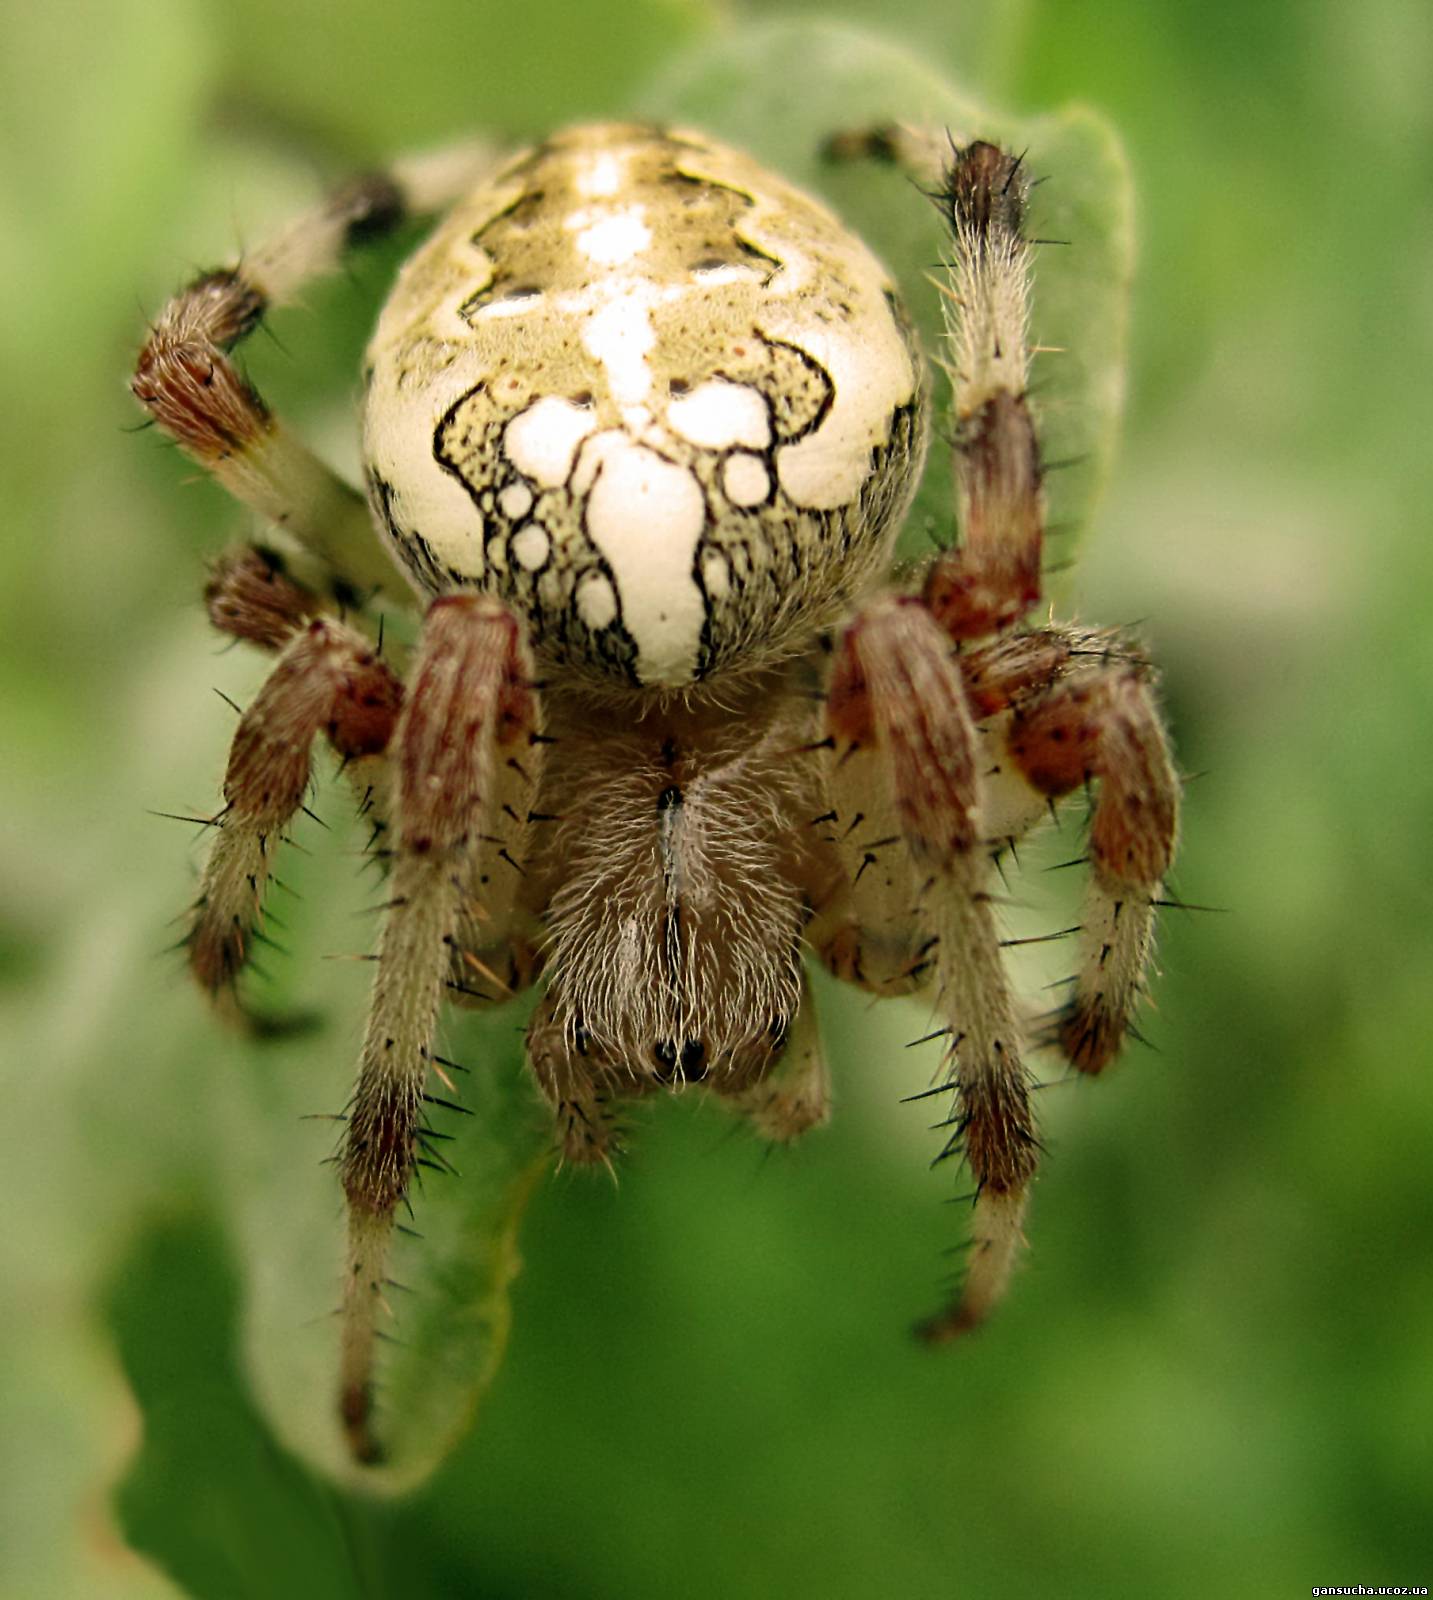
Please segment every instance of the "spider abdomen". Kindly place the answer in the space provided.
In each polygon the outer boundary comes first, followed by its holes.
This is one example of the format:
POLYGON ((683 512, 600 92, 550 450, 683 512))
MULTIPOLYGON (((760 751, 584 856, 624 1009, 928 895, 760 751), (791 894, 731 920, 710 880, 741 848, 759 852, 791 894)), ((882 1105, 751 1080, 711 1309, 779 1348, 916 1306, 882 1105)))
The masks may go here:
POLYGON ((370 346, 366 450, 371 496, 398 557, 423 593, 475 586, 505 597, 528 622, 537 655, 593 678, 680 689, 737 659, 746 668, 793 648, 847 606, 882 566, 917 479, 924 451, 923 369, 885 268, 817 202, 738 152, 694 134, 624 124, 572 129, 517 157, 461 204, 407 267, 370 346))

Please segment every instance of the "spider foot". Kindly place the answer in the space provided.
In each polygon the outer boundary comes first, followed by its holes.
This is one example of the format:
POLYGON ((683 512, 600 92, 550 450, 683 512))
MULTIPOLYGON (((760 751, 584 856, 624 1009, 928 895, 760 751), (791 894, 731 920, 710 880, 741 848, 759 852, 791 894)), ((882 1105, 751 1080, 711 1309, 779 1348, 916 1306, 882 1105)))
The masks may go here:
POLYGON ((977 1198, 968 1247, 967 1265, 961 1290, 948 1308, 916 1325, 915 1334, 922 1342, 932 1345, 944 1344, 980 1326, 1004 1295, 1012 1270, 1025 1243, 1022 1227, 1027 1198, 1023 1189, 1016 1191, 982 1190, 977 1198))
POLYGON ((1146 668, 1138 662, 1129 666, 1095 668, 1057 688, 1013 719, 1008 740, 1011 755, 1037 790, 1055 798, 1095 778, 1100 782, 1088 841, 1091 873, 1081 920, 1079 966, 1071 999, 1056 1019, 1051 1038, 1079 1071, 1096 1075, 1114 1059, 1131 1028, 1152 956, 1155 913, 1174 850, 1178 825, 1179 788, 1146 668))

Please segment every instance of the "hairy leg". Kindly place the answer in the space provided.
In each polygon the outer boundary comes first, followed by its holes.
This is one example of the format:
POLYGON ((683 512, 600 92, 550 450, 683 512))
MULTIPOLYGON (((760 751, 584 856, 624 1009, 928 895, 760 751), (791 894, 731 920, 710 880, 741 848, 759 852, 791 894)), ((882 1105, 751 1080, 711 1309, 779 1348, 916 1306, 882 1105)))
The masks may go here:
POLYGON ((711 1080, 711 1087, 734 1110, 747 1118, 759 1136, 775 1144, 786 1144, 830 1120, 830 1082, 817 1023, 815 1001, 803 973, 800 1004, 772 1058, 755 1080, 744 1087, 727 1090, 720 1075, 711 1080))
POLYGON ((528 750, 538 719, 529 656, 519 623, 500 601, 465 595, 435 600, 425 622, 391 756, 395 773, 393 850, 389 903, 357 1084, 350 1110, 341 1167, 349 1214, 349 1252, 344 1284, 340 1408, 353 1453, 359 1460, 374 1461, 382 1453, 372 1428, 373 1357, 388 1254, 397 1208, 405 1203, 415 1170, 424 1162, 426 1084, 439 1012, 453 959, 453 943, 466 911, 468 874, 495 797, 495 774, 513 749, 528 750))
POLYGON ((1003 716, 1001 765, 1032 796, 1049 805, 1078 788, 1099 784, 1088 849, 1092 873, 1080 927, 1082 954, 1072 996, 1049 1037, 1081 1071, 1097 1073, 1117 1054, 1142 994, 1151 956, 1155 916, 1176 844, 1180 787, 1156 703, 1154 670, 1136 644, 1114 632, 1097 633, 1066 627, 1013 635, 959 657, 968 697, 983 717, 1003 716))
POLYGON ((322 732, 344 761, 367 762, 379 757, 391 738, 401 698, 401 686, 364 636, 331 619, 319 618, 293 629, 270 675, 240 720, 232 743, 223 790, 225 806, 212 822, 214 829, 188 941, 189 968, 200 985, 230 1018, 250 1021, 237 1000, 236 979, 258 943, 263 943, 263 903, 278 847, 309 786, 312 741, 322 732))
POLYGON ((949 252, 939 286, 945 310, 946 354, 941 363, 951 383, 955 425, 952 441, 958 544, 929 567, 923 592, 927 605, 953 639, 982 640, 1020 621, 1040 599, 1044 512, 1039 446, 1027 398, 1030 366, 1029 321, 1031 247, 1023 232, 1029 187, 1020 159, 983 140, 961 146, 947 133, 892 125, 844 134, 831 143, 832 153, 840 157, 873 156, 901 164, 925 189, 941 213, 949 232, 949 252))
POLYGON ((1028 403, 1030 245, 1023 230, 1028 192, 1021 159, 981 141, 966 145, 895 127, 845 136, 833 146, 837 155, 874 155, 903 164, 927 185, 949 228, 950 251, 944 283, 948 370, 954 399, 958 543, 928 566, 920 603, 889 600, 856 618, 842 641, 826 710, 838 761, 875 743, 887 754, 895 806, 915 864, 940 861, 925 834, 945 823, 949 861, 934 876, 940 990, 955 1044, 956 1132, 977 1181, 974 1254, 962 1297, 924 1331, 944 1339, 979 1321, 1000 1292, 1017 1248, 1024 1191, 1035 1164, 1036 1142, 986 895, 973 873, 974 833, 960 812, 977 804, 969 737, 980 720, 989 752, 978 804, 986 835, 1020 835, 1039 807, 1094 779, 1099 785, 1090 848, 1093 870, 1082 921, 1082 960, 1073 996, 1056 1023, 1055 1040, 1079 1069, 1096 1073, 1112 1058, 1129 1027, 1150 955, 1153 919, 1177 833, 1178 790, 1146 663, 1117 639, 1067 629, 1014 631, 1040 598, 1044 505, 1040 451, 1028 403), (929 638, 931 630, 957 646, 953 661, 929 638))
POLYGON ((306 282, 335 269, 347 249, 394 229, 409 217, 438 210, 463 192, 491 163, 490 149, 468 147, 399 163, 388 173, 359 178, 233 265, 203 274, 167 304, 153 325, 136 364, 131 389, 165 432, 232 494, 294 540, 296 570, 306 583, 355 604, 381 588, 397 593, 399 578, 378 538, 364 497, 326 466, 283 425, 231 359, 233 350, 258 327, 269 308, 293 298, 306 282))
POLYGON ((1118 1053, 1143 993, 1151 957, 1155 916, 1177 841, 1180 791, 1147 665, 1135 659, 1120 667, 1091 667, 1016 714, 1008 732, 1008 747, 1015 764, 1038 791, 1054 798, 1093 781, 1099 783, 1089 839, 1090 879, 1081 918, 1081 960, 1071 997, 1056 1022, 1052 1040, 1081 1072, 1099 1073, 1118 1053))
POLYGON ((979 741, 948 639, 920 601, 892 596, 859 613, 841 639, 833 667, 827 713, 836 762, 849 746, 878 750, 904 846, 921 881, 920 918, 933 935, 934 998, 949 1035, 947 1070, 955 1096, 954 1131, 947 1153, 963 1152, 979 1189, 973 1226, 975 1245, 962 1291, 953 1303, 921 1328, 925 1337, 940 1341, 981 1322, 1001 1296, 1021 1240, 1021 1223, 1038 1149, 1016 1022, 990 894, 991 858, 980 826, 979 741))

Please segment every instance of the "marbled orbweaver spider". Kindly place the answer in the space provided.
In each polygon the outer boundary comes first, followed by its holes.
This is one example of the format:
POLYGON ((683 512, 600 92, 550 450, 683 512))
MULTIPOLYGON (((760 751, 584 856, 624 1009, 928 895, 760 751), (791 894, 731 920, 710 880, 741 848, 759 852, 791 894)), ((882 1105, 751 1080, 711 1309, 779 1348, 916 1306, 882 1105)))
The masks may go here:
POLYGON ((578 126, 511 157, 470 149, 417 159, 356 183, 235 266, 202 276, 164 308, 140 354, 132 389, 161 428, 275 531, 219 561, 206 593, 215 626, 278 657, 238 727, 186 948, 195 980, 233 1015, 281 837, 305 795, 314 740, 328 740, 372 821, 390 883, 370 1014, 340 1162, 349 1218, 340 1379, 342 1417, 356 1457, 378 1457, 371 1407, 375 1327, 394 1219, 423 1156, 442 1004, 489 1005, 541 983, 526 1053, 568 1163, 609 1163, 623 1100, 697 1082, 779 1142, 826 1120, 829 1084, 802 967, 806 955, 877 996, 926 991, 942 1025, 953 1134, 976 1184, 971 1261, 959 1294, 922 1329, 940 1341, 983 1320, 1010 1276, 1038 1151, 1025 1051, 1048 1042, 1083 1073, 1098 1074, 1119 1050, 1143 991, 1156 912, 1176 841, 1179 794, 1147 660, 1127 638, 1029 618, 1042 598, 1042 463, 1028 391, 1030 260, 1023 161, 993 145, 888 129, 834 139, 833 156, 883 155, 919 175, 946 222, 944 369, 953 387, 956 542, 894 585, 886 571, 927 450, 926 362, 884 267, 826 208, 735 150, 683 128, 578 126), (234 365, 231 353, 266 314, 353 245, 419 214, 448 214, 402 272, 368 348, 363 497, 292 437, 234 365), (1087 784, 1095 793, 1077 978, 1047 1037, 1031 1039, 1011 997, 992 889, 993 856, 1087 784), (425 612, 411 660, 383 654, 373 619, 415 602, 425 612))

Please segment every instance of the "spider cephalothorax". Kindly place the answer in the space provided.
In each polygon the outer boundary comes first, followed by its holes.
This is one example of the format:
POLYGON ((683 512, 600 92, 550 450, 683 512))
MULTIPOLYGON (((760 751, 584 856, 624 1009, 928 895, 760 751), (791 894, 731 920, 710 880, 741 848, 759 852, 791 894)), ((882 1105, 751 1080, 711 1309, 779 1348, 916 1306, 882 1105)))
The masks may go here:
POLYGON ((1021 1027, 1007 983, 990 887, 993 856, 1072 790, 1096 783, 1080 972, 1048 1039, 1081 1071, 1097 1073, 1118 1051, 1143 988, 1156 909, 1176 838, 1178 794, 1146 662, 1126 641, 1024 620, 1039 601, 1043 512, 1039 447, 1028 403, 1026 188, 1020 162, 996 148, 893 130, 842 137, 836 151, 890 155, 924 174, 949 225, 946 367, 953 382, 957 543, 898 588, 883 577, 926 450, 925 365, 885 269, 822 205, 731 149, 687 130, 609 124, 573 129, 501 163, 472 150, 420 160, 351 187, 237 268, 206 275, 168 305, 140 356, 133 390, 175 440, 282 531, 283 550, 241 548, 218 564, 207 593, 216 626, 279 654, 236 736, 188 946, 194 976, 232 1015, 280 834, 304 798, 313 739, 325 734, 370 814, 391 878, 369 1023, 341 1161, 350 1219, 341 1380, 343 1414, 355 1454, 372 1459, 372 1348, 390 1235, 424 1147, 423 1111, 442 1001, 489 1005, 540 981, 527 1054, 569 1162, 609 1162, 622 1099, 698 1081, 779 1141, 825 1120, 828 1084, 802 970, 803 951, 878 995, 927 990, 944 1024, 955 1135, 977 1184, 972 1262, 959 1296, 924 1329, 940 1340, 983 1319, 1009 1276, 1037 1151, 1021 1027), (443 207, 449 216, 404 270, 368 351, 364 501, 287 434, 227 355, 276 302, 358 239, 443 207), (366 622, 414 596, 427 610, 411 661, 384 660, 366 622))

